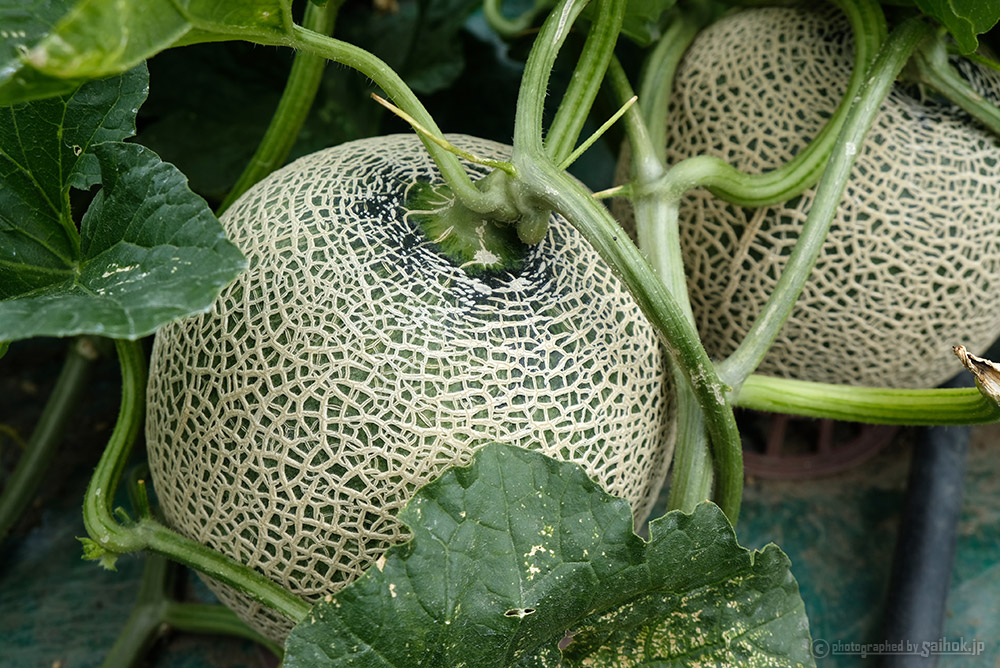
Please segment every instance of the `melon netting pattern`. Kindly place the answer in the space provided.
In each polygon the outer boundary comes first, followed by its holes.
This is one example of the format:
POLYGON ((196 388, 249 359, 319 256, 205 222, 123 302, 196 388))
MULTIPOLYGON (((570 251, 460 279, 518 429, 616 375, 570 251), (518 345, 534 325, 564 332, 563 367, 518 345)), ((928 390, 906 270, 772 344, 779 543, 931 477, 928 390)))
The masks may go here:
MULTIPOLYGON (((792 314, 758 371, 771 375, 824 382, 894 387, 931 387, 962 370, 950 347, 961 342, 981 353, 1000 333, 1000 180, 1000 141, 960 110, 914 88, 894 85, 857 157, 852 176, 821 255, 792 314)), ((668 165, 697 154, 716 155, 745 172, 757 173, 776 168, 793 158, 831 117, 848 83, 853 65, 853 37, 848 22, 837 10, 815 11, 799 8, 762 8, 737 13, 708 28, 695 41, 679 67, 668 120, 668 165)), ((782 205, 751 210, 730 205, 701 189, 687 194, 680 210, 681 235, 692 306, 707 349, 715 358, 729 355, 741 341, 776 284, 810 208, 815 189, 782 205)), ((959 69, 981 94, 1000 101, 1000 76, 974 65, 959 69)))
MULTIPOLYGON (((491 441, 517 444, 582 464, 610 493, 629 499, 639 520, 647 516, 667 469, 672 423, 659 342, 629 294, 592 249, 565 220, 553 218, 546 241, 530 250, 522 268, 514 273, 471 276, 437 254, 400 211, 407 182, 441 179, 416 137, 397 136, 350 143, 308 156, 269 177, 239 200, 222 219, 228 233, 249 259, 249 270, 225 290, 209 312, 168 326, 157 333, 150 372, 147 436, 153 480, 168 523, 180 532, 263 572, 288 589, 312 601, 341 588, 407 535, 394 516, 415 490, 453 464, 468 461, 475 446, 491 441)), ((272 638, 282 639, 289 624, 221 584, 209 581, 214 591, 246 620, 272 638)), ((508 147, 456 135, 451 141, 483 156, 505 157, 508 147)))

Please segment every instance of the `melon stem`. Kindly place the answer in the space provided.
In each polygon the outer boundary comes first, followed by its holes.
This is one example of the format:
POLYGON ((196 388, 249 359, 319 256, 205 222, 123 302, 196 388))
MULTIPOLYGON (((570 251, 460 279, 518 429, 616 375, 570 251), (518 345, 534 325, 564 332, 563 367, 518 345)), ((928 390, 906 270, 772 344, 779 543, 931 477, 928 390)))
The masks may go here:
POLYGON ((718 472, 715 499, 733 524, 737 521, 742 497, 743 471, 740 439, 732 409, 727 400, 727 388, 722 384, 685 310, 606 209, 579 184, 558 167, 544 151, 541 138, 543 110, 549 76, 570 24, 582 10, 582 3, 562 0, 543 25, 527 62, 516 107, 513 161, 524 186, 534 191, 537 197, 566 218, 616 271, 647 317, 662 335, 665 350, 687 382, 702 409, 718 472))
MULTIPOLYGON (((361 48, 298 26, 294 26, 291 41, 293 47, 315 54, 355 69, 369 78, 384 91, 393 102, 434 135, 441 136, 442 132, 429 113, 406 83, 385 62, 361 48)), ((481 190, 475 186, 457 157, 428 139, 421 137, 422 142, 457 198, 469 209, 497 220, 514 221, 521 215, 503 192, 481 190)))
POLYGON ((568 87, 560 102, 545 138, 545 149, 552 160, 558 165, 566 162, 574 149, 603 81, 614 51, 624 19, 626 4, 625 0, 598 0, 597 16, 591 22, 588 36, 574 70, 568 87))
POLYGON ((704 413, 706 428, 711 440, 717 471, 715 500, 735 526, 742 498, 743 471, 740 439, 734 415, 727 399, 728 389, 720 380, 693 326, 676 300, 640 252, 600 203, 596 202, 582 186, 548 161, 527 161, 515 163, 525 184, 534 186, 537 195, 574 225, 621 278, 646 316, 662 336, 665 350, 688 382, 704 413))
MULTIPOLYGON (((501 224, 469 209, 457 199, 448 185, 417 182, 408 187, 405 205, 406 215, 422 232, 426 239, 434 245, 439 252, 471 275, 486 271, 514 271, 520 266, 526 251, 526 245, 520 240, 516 226, 501 224)), ((480 181, 486 187, 505 187, 499 181, 507 181, 502 171, 494 171, 480 181)))
MULTIPOLYGON (((855 37, 854 69, 837 110, 812 141, 790 161, 778 168, 759 174, 743 173, 715 156, 701 155, 679 162, 662 175, 660 183, 648 185, 677 198, 691 188, 706 187, 716 196, 730 203, 745 207, 763 207, 783 202, 802 193, 817 183, 832 154, 840 130, 885 37, 886 31, 885 17, 875 0, 836 0, 836 4, 847 16, 855 37)), ((640 89, 640 100, 647 101, 643 107, 644 117, 662 162, 665 155, 669 93, 673 87, 673 79, 682 49, 686 49, 694 35, 690 31, 681 32, 678 28, 677 43, 669 49, 654 50, 640 89)))
MULTIPOLYGON (((626 114, 626 126, 631 148, 632 199, 639 247, 666 288, 677 301, 687 321, 694 327, 694 318, 688 294, 679 237, 678 214, 679 193, 669 194, 645 187, 659 180, 666 171, 658 144, 654 144, 653 133, 639 112, 626 114)), ((682 370, 670 362, 677 413, 676 440, 673 453, 673 473, 670 484, 667 509, 692 512, 697 504, 711 497, 716 463, 711 450, 703 412, 698 400, 682 370)), ((631 98, 632 90, 623 69, 616 61, 610 71, 612 83, 620 99, 631 98)), ((667 34, 687 46, 694 32, 678 34, 669 28, 667 34)))
POLYGON ((750 409, 816 418, 824 418, 873 424, 892 424, 914 426, 938 426, 994 423, 1000 420, 1000 406, 974 388, 902 389, 852 386, 785 379, 752 374, 743 384, 735 400, 736 405, 750 409))
MULTIPOLYGON (((682 58, 704 24, 687 13, 680 13, 674 18, 644 62, 639 82, 639 109, 641 116, 645 121, 651 147, 661 166, 666 164, 667 127, 666 117, 672 92, 675 73, 682 58)), ((619 83, 624 80, 624 70, 617 78, 618 98, 624 97, 619 83)))

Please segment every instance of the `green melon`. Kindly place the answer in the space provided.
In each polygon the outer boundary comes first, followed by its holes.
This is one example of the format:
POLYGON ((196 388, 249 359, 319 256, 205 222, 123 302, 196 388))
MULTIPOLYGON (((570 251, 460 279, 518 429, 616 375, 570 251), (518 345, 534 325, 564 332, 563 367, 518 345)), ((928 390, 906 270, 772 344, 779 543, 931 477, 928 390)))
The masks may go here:
MULTIPOLYGON (((152 477, 167 522, 182 533, 250 565, 311 602, 348 584, 407 534, 394 516, 418 488, 452 465, 466 462, 477 445, 492 441, 516 444, 581 464, 610 493, 629 499, 639 520, 647 516, 669 461, 671 417, 658 338, 611 270, 565 220, 554 216, 542 244, 517 247, 515 268, 464 267, 442 254, 441 239, 429 239, 404 203, 417 182, 440 183, 437 170, 415 136, 394 136, 357 141, 310 155, 271 175, 241 198, 222 218, 227 232, 249 259, 249 270, 225 290, 209 312, 163 328, 156 336, 150 372, 147 436, 152 477)), ((219 583, 208 582, 220 597, 263 633, 280 640, 290 625, 219 583)), ((509 147, 456 135, 450 139, 463 148, 494 159, 509 156, 509 147)))
MULTIPOLYGON (((823 251, 792 314, 759 370, 763 374, 830 383, 896 387, 932 387, 961 370, 951 348, 958 343, 982 353, 1000 333, 1000 162, 1000 140, 950 103, 914 86, 896 85, 882 106, 864 145, 856 147, 857 161, 823 251)), ((853 66, 853 37, 848 22, 836 9, 755 8, 732 14, 701 32, 678 68, 668 121, 668 165, 698 154, 716 155, 745 172, 760 173, 783 165, 805 147, 833 113, 847 85, 853 66)), ((815 189, 782 205, 752 210, 732 206, 701 189, 684 198, 680 212, 682 244, 692 306, 707 350, 718 359, 731 353, 743 338, 776 284, 812 203, 815 189)), ((1000 74, 962 60, 957 67, 985 98, 1000 103, 1000 74)))

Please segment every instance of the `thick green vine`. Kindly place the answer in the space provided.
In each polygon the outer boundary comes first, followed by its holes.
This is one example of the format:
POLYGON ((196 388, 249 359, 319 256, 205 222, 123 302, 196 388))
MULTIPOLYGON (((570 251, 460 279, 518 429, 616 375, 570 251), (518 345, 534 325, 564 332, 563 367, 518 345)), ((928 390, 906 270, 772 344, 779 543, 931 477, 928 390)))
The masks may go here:
POLYGON ((817 418, 823 418, 877 424, 892 424, 918 426, 983 424, 1000 421, 1000 406, 975 388, 921 389, 895 389, 838 385, 751 375, 742 385, 734 403, 738 406, 751 409, 817 418))
POLYGON ((920 81, 930 86, 943 95, 954 104, 964 110, 995 134, 1000 135, 1000 109, 986 100, 969 86, 968 82, 949 63, 946 35, 943 30, 938 30, 936 34, 922 42, 913 57, 914 68, 920 81))
POLYGON ((234 587, 296 622, 304 618, 310 608, 308 604, 261 574, 199 543, 179 535, 145 514, 133 521, 120 509, 113 508, 113 500, 133 445, 141 429, 145 405, 146 367, 145 355, 140 343, 116 339, 123 386, 119 416, 108 443, 90 482, 84 499, 83 512, 84 523, 90 538, 82 540, 86 558, 97 559, 111 569, 118 555, 145 549, 160 554, 234 587))
POLYGON ((554 118, 545 137, 545 147, 554 162, 559 165, 569 156, 573 149, 599 91, 624 19, 626 4, 625 0, 598 0, 598 13, 591 25, 587 40, 573 73, 569 87, 560 101, 554 118))
POLYGON ((564 0, 555 9, 543 26, 527 63, 516 108, 513 162, 518 171, 520 186, 536 201, 564 215, 618 273, 654 326, 664 335, 667 352, 684 374, 705 414, 706 427, 712 439, 719 473, 716 494, 718 503, 734 523, 738 516, 742 493, 742 459, 738 432, 732 410, 726 399, 727 393, 684 310, 603 206, 548 158, 542 144, 542 114, 549 75, 569 26, 582 9, 583 3, 564 0))
MULTIPOLYGON (((825 168, 854 99, 865 82, 865 76, 886 36, 886 20, 876 0, 831 0, 847 15, 855 37, 855 61, 853 73, 840 104, 828 122, 810 144, 782 167, 759 174, 745 174, 714 156, 697 156, 674 165, 663 177, 663 181, 653 187, 672 193, 682 192, 695 187, 707 187, 714 195, 736 205, 747 207, 761 207, 783 202, 815 185, 825 168)), ((649 67, 650 71, 659 73, 660 79, 645 79, 639 96, 652 97, 650 90, 670 89, 677 58, 677 47, 663 52, 661 58, 666 64, 649 67)), ((650 128, 665 128, 667 108, 662 101, 647 112, 646 121, 650 128)))
POLYGON ((102 663, 102 668, 121 668, 136 665, 156 640, 167 630, 171 629, 184 632, 221 634, 245 638, 264 645, 276 656, 280 657, 282 652, 279 646, 255 632, 239 619, 233 611, 220 604, 204 604, 180 602, 173 599, 172 595, 179 566, 158 555, 148 555, 145 560, 144 568, 136 601, 114 644, 102 663))
MULTIPOLYGON (((294 26, 290 46, 314 54, 355 69, 368 77, 385 91, 392 101, 431 133, 437 136, 443 136, 436 123, 410 88, 385 62, 361 48, 298 26, 294 26)), ((521 213, 512 202, 506 190, 501 188, 484 191, 476 187, 455 155, 433 142, 422 137, 424 145, 434 160, 455 196, 467 208, 496 220, 510 222, 521 218, 521 213)))

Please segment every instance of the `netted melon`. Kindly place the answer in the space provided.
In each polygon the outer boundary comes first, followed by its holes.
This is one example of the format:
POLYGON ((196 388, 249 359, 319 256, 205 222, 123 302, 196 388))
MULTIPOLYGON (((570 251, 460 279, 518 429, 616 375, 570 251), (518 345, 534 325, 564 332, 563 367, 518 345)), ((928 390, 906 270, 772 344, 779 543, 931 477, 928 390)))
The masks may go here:
MULTIPOLYGON (((259 570, 309 601, 343 587, 406 535, 394 516, 415 490, 451 465, 466 462, 477 445, 492 441, 516 444, 579 463, 610 492, 632 502, 637 519, 646 517, 665 472, 671 423, 658 339, 629 294, 591 247, 565 220, 554 216, 542 244, 521 247, 516 269, 471 272, 444 256, 403 207, 414 182, 441 182, 435 167, 415 136, 395 136, 354 142, 310 155, 273 174, 241 198, 222 218, 227 232, 249 259, 249 270, 223 292, 210 312, 164 327, 156 337, 150 374, 147 437, 154 486, 168 522, 179 531, 259 570)), ((289 625, 219 583, 209 583, 222 599, 265 634, 280 640, 289 625)), ((482 156, 506 157, 508 147, 456 135, 451 141, 482 156)))
MULTIPOLYGON (((1000 174, 1000 141, 965 113, 927 91, 896 84, 880 110, 868 138, 857 150, 857 162, 824 249, 791 317, 762 366, 761 373, 814 381, 896 387, 936 386, 961 369, 950 348, 959 342, 981 352, 1000 334, 1000 174)), ((697 154, 717 155, 746 172, 763 172, 784 164, 801 150, 830 117, 847 86, 853 64, 853 37, 846 19, 835 10, 817 11, 801 8, 758 8, 737 13, 706 29, 695 41, 678 69, 668 122, 668 165, 697 154)), ((710 353, 719 358, 735 350, 773 289, 811 206, 814 190, 783 205, 754 210, 740 209, 701 190, 690 193, 681 206, 681 233, 690 293, 699 330, 710 353)), ((966 63, 959 70, 984 97, 1000 102, 1000 74, 966 63)))

